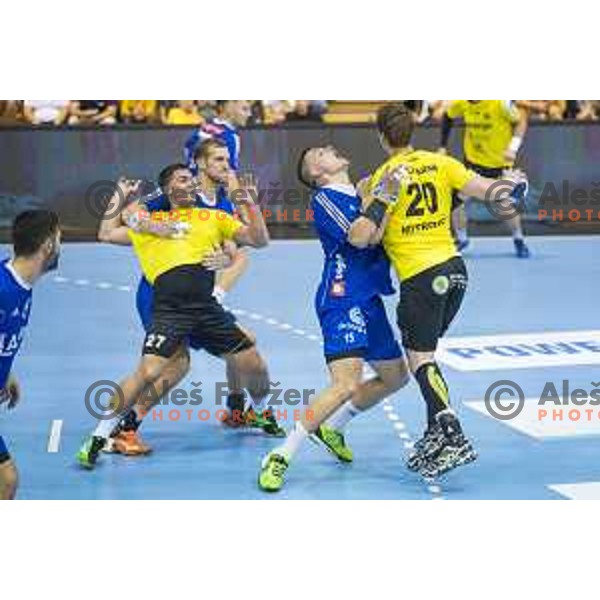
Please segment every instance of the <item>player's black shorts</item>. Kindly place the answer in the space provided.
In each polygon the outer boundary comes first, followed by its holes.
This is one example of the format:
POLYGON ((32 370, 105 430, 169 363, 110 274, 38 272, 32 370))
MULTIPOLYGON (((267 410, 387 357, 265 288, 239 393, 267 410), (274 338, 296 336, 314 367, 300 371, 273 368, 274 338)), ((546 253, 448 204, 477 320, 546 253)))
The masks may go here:
POLYGON ((0 465, 10 460, 11 458, 10 454, 6 445, 1 435, 0 437, 0 465))
POLYGON ((218 356, 236 353, 251 347, 255 344, 238 325, 234 316, 223 308, 212 295, 214 284, 214 273, 205 269, 199 265, 185 265, 171 270, 158 277, 154 283, 154 303, 151 323, 144 342, 143 354, 154 354, 169 359, 182 344, 187 344, 191 335, 200 342, 204 350, 213 355, 218 356))
POLYGON ((475 164, 465 160, 464 165, 469 169, 475 172, 479 175, 483 177, 494 179, 502 179, 503 173, 506 169, 510 168, 509 166, 497 167, 487 167, 475 164))
POLYGON ((409 350, 422 351, 435 351, 439 340, 444 335, 460 308, 467 288, 468 277, 464 261, 458 256, 420 273, 402 282, 400 292, 400 302, 397 309, 398 325, 402 335, 403 346, 409 350))

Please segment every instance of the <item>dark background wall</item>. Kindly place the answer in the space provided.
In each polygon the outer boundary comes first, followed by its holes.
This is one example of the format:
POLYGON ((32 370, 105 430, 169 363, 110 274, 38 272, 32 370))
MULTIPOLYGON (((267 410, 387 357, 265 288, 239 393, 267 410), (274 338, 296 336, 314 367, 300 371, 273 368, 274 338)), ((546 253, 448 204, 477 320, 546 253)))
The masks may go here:
MULTIPOLYGON (((98 225, 98 201, 106 194, 107 184, 98 182, 114 181, 121 175, 148 180, 147 191, 152 191, 157 172, 167 164, 181 159, 183 144, 191 130, 187 128, 45 129, 0 129, 0 228, 6 228, 18 211, 28 207, 46 205, 58 210, 69 239, 88 239, 94 236, 98 225)), ((599 205, 590 197, 594 189, 600 192, 600 124, 569 123, 531 125, 518 162, 528 173, 533 187, 527 210, 528 229, 532 232, 600 232, 599 205), (562 209, 566 216, 569 209, 593 209, 593 218, 566 219, 561 222, 539 219, 538 209, 541 195, 552 193, 551 183, 559 195, 549 202, 542 199, 542 208, 562 209), (576 188, 583 200, 573 201, 572 194, 576 188), (564 191, 565 180, 570 188, 564 191)), ((315 126, 272 129, 250 129, 242 131, 242 165, 257 174, 263 191, 262 205, 274 213, 269 218, 275 231, 283 235, 310 235, 311 227, 305 222, 308 192, 299 185, 296 178, 297 155, 304 146, 332 143, 352 157, 354 177, 365 175, 383 161, 384 156, 372 126, 315 126)), ((439 130, 434 127, 420 127, 416 133, 415 146, 430 149, 437 148, 439 130)), ((497 230, 484 207, 471 206, 470 211, 480 234, 497 230)), ((453 153, 460 157, 460 129, 453 135, 453 153)))

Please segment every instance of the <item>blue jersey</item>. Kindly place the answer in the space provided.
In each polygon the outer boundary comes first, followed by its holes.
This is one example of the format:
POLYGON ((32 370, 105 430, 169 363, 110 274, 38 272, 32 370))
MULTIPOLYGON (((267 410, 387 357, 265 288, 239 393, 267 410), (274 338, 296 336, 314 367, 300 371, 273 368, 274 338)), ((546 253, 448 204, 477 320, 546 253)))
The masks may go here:
POLYGON ((197 175, 197 167, 194 160, 194 155, 195 151, 200 144, 209 139, 217 139, 225 143, 229 151, 230 163, 231 168, 235 171, 239 170, 240 144, 240 137, 237 128, 222 119, 216 118, 203 125, 192 134, 185 143, 184 155, 185 161, 191 171, 197 175))
POLYGON ((24 332, 29 320, 32 298, 32 292, 31 287, 21 280, 9 261, 5 260, 0 263, 0 388, 5 388, 15 358, 20 348, 24 332))
POLYGON ((315 225, 325 256, 325 260, 320 284, 316 295, 315 304, 318 313, 331 308, 364 304, 375 296, 393 294, 394 290, 390 275, 390 264, 381 246, 360 249, 353 246, 346 240, 351 223, 361 214, 361 201, 353 187, 345 185, 332 186, 316 189, 311 201, 315 225))

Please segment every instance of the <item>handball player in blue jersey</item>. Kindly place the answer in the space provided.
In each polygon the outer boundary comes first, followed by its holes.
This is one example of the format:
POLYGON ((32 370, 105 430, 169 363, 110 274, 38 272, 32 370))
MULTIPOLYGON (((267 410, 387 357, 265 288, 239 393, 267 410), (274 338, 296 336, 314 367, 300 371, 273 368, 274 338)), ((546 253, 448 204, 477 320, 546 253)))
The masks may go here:
POLYGON ((349 161, 333 147, 315 147, 303 151, 299 164, 300 180, 313 189, 311 205, 316 228, 324 253, 324 265, 320 284, 315 297, 315 306, 323 336, 325 357, 331 377, 330 385, 317 396, 283 444, 264 458, 258 484, 264 491, 278 491, 283 484, 285 472, 302 443, 309 437, 322 444, 341 461, 352 462, 352 453, 345 441, 343 429, 350 420, 406 385, 409 379, 407 366, 387 316, 381 296, 394 294, 390 273, 390 264, 375 234, 368 248, 359 249, 353 245, 353 225, 362 214, 362 202, 349 177, 349 161), (363 368, 367 362, 376 373, 375 378, 363 383, 363 368))
POLYGON ((229 160, 232 170, 238 171, 240 167, 240 137, 238 129, 246 125, 251 115, 250 103, 246 100, 217 100, 217 116, 194 131, 185 143, 184 154, 185 162, 195 175, 199 171, 195 156, 197 148, 205 141, 211 139, 217 139, 225 143, 229 152, 229 160))
MULTIPOLYGON (((228 149, 221 140, 210 139, 202 143, 194 152, 199 168, 199 174, 196 187, 196 206, 233 214, 234 206, 227 196, 225 183, 235 187, 240 185, 231 180, 228 149)), ((226 371, 228 387, 227 407, 230 415, 224 423, 234 426, 249 425, 259 428, 269 435, 282 436, 283 432, 272 416, 246 409, 245 395, 232 361, 226 359, 226 371)), ((125 414, 112 436, 106 450, 128 455, 146 455, 152 449, 136 434, 141 422, 135 417, 136 412, 132 410, 125 414)), ((234 243, 228 243, 222 251, 218 250, 204 262, 206 267, 220 271, 217 275, 217 282, 223 273, 228 276, 228 284, 232 285, 241 275, 239 271, 232 274, 227 272, 236 265, 236 258, 239 252, 234 243)), ((173 389, 188 373, 191 360, 187 351, 181 351, 165 370, 155 388, 161 392, 173 389)), ((137 309, 144 328, 148 330, 152 320, 154 288, 142 277, 137 291, 137 309)), ((131 243, 128 236, 121 237, 122 227, 121 216, 102 220, 99 236, 100 241, 127 245, 131 243)), ((144 203, 135 204, 127 208, 128 214, 135 214, 137 207, 145 213, 170 210, 171 206, 166 196, 162 195, 144 203)), ((131 184, 124 182, 120 194, 126 197, 135 191, 131 184)), ((204 346, 200 340, 191 339, 189 344, 192 349, 199 349, 204 346)), ((172 233, 167 230, 157 234, 168 235, 172 233)), ((109 204, 107 213, 114 214, 109 204)))
MULTIPOLYGON (((21 213, 15 219, 12 230, 14 254, 11 259, 0 260, 0 405, 5 403, 8 409, 13 409, 20 399, 20 389, 12 369, 14 360, 20 348, 24 333, 29 321, 32 301, 32 287, 43 274, 57 268, 60 250, 60 232, 58 216, 52 212, 44 210, 34 210, 21 213)), ((18 480, 16 465, 1 434, 0 437, 0 499, 13 499, 16 495, 18 480)))

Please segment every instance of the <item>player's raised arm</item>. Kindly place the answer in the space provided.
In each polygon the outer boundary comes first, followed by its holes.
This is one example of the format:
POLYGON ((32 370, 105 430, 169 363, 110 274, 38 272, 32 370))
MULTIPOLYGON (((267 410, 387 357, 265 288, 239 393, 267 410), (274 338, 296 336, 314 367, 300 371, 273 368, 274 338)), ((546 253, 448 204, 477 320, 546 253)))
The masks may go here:
POLYGON ((245 223, 241 225, 233 235, 233 240, 240 245, 244 245, 256 248, 266 247, 270 241, 270 237, 267 226, 259 206, 254 201, 250 194, 245 194, 245 198, 236 204, 243 216, 245 223))
POLYGON ((503 180, 492 179, 476 175, 458 190, 463 194, 484 201, 501 201, 509 199, 518 200, 525 196, 528 188, 526 175, 521 170, 508 170, 504 172, 503 180))
POLYGON ((139 189, 140 181, 131 181, 124 178, 120 178, 114 192, 109 201, 104 215, 101 221, 97 239, 101 242, 122 245, 130 245, 131 243, 129 236, 129 227, 125 225, 123 219, 126 214, 133 214, 130 207, 127 213, 124 213, 128 197, 139 189))

